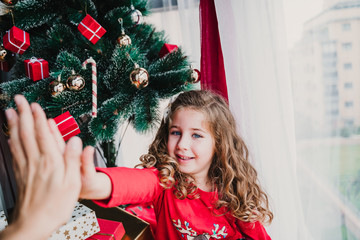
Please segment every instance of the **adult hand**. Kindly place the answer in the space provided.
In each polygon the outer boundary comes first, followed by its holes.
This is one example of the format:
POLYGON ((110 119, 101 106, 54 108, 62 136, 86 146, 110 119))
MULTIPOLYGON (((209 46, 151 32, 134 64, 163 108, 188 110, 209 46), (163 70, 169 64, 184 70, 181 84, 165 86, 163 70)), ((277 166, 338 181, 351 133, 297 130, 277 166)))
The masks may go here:
POLYGON ((15 211, 14 222, 2 234, 0 238, 9 239, 46 239, 59 227, 68 221, 70 217, 81 190, 81 176, 80 172, 82 148, 82 143, 80 139, 76 137, 70 139, 66 145, 65 145, 55 123, 52 119, 47 120, 45 114, 39 105, 35 103, 29 105, 22 95, 15 96, 18 113, 13 109, 6 110, 6 114, 10 130, 10 148, 13 156, 14 170, 18 186, 18 197, 15 211))

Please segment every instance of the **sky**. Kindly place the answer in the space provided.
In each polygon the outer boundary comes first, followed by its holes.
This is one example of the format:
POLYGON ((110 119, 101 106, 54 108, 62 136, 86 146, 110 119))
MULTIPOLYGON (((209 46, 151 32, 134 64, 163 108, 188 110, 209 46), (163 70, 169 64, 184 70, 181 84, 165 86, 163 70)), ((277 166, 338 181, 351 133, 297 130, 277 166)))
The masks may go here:
POLYGON ((284 7, 285 21, 286 27, 288 48, 291 48, 301 37, 302 32, 303 28, 303 23, 315 16, 321 12, 323 7, 323 0, 284 0, 283 3, 284 7))

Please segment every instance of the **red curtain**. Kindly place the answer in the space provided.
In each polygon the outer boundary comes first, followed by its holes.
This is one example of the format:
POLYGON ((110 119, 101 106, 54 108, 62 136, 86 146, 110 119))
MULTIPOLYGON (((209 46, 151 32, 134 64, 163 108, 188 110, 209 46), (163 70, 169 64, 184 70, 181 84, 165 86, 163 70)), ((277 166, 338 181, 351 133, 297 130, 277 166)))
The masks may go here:
POLYGON ((224 98, 228 99, 228 95, 226 81, 223 56, 222 51, 218 27, 216 12, 214 2, 214 0, 200 0, 200 14, 201 36, 201 89, 209 89, 221 94, 224 98))

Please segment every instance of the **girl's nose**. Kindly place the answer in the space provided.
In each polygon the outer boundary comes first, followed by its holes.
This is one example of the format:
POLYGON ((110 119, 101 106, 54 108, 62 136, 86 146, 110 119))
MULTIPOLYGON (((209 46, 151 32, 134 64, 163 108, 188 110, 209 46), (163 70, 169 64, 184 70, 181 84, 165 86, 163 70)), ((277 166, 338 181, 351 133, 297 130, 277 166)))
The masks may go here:
POLYGON ((183 149, 185 150, 189 149, 189 141, 187 137, 183 135, 179 138, 177 145, 178 150, 179 149, 183 149))

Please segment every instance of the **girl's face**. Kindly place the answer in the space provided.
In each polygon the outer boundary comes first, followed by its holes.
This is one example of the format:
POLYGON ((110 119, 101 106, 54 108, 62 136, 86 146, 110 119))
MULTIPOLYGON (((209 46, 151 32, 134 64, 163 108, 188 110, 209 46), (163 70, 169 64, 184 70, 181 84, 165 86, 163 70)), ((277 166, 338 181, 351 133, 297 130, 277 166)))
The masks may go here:
POLYGON ((208 181, 207 176, 214 154, 215 148, 215 141, 211 132, 210 132, 206 118, 204 114, 195 110, 187 108, 178 109, 173 116, 169 131, 168 142, 167 146, 169 155, 178 161, 181 172, 189 174, 194 177, 197 183, 201 182, 206 183, 208 181))

